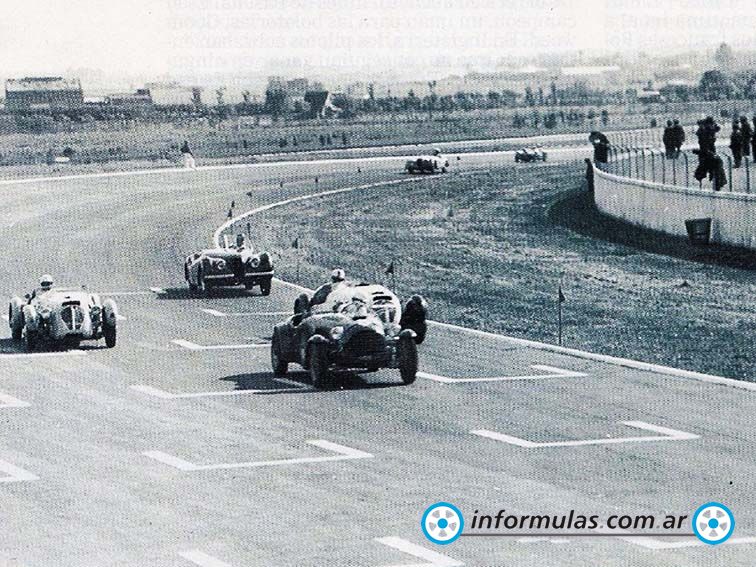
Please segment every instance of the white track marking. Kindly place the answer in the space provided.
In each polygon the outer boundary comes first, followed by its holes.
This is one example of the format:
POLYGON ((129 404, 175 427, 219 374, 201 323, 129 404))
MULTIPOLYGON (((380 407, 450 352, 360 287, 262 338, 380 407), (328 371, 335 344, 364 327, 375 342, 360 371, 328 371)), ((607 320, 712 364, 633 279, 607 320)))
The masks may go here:
POLYGON ((76 350, 68 350, 70 351, 52 352, 34 352, 28 353, 24 352, 10 353, 0 353, 0 360, 17 359, 54 357, 73 356, 84 356, 88 354, 88 351, 76 350))
POLYGON ((9 316, 7 314, 3 314, 2 317, 3 320, 8 321, 9 321, 9 316))
POLYGON ((271 344, 265 343, 253 344, 247 343, 239 344, 217 345, 201 345, 182 339, 176 339, 171 341, 172 343, 187 349, 197 351, 220 350, 233 350, 259 348, 269 348, 271 344))
POLYGON ((227 314, 217 310, 211 309, 206 309, 202 308, 201 311, 207 314, 217 317, 225 317, 228 315, 227 314))
POLYGON ((417 377, 431 380, 446 384, 463 383, 488 382, 510 381, 533 380, 538 380, 552 378, 583 377, 588 375, 584 373, 576 372, 545 365, 531 365, 530 368, 543 372, 547 372, 547 374, 528 375, 504 377, 453 378, 422 372, 418 372, 417 377))
POLYGON ((127 317, 119 313, 116 313, 116 319, 120 321, 126 320, 127 318, 127 317))
MULTIPOLYGON (((228 396, 251 395, 286 393, 291 392, 293 388, 253 389, 202 392, 173 393, 152 386, 139 384, 130 386, 134 390, 149 395, 163 399, 186 399, 206 397, 223 397, 228 396)), ((274 381, 283 383, 296 388, 301 391, 314 391, 313 387, 290 380, 276 378, 274 381)))
MULTIPOLYGON (((707 546, 708 545, 693 537, 687 537, 683 540, 667 541, 652 537, 637 537, 630 535, 624 536, 618 535, 618 539, 655 551, 707 546)), ((722 543, 725 545, 750 544, 756 543, 756 537, 743 537, 737 538, 733 537, 722 543)), ((602 533, 623 534, 623 530, 605 528, 596 529, 597 532, 602 533)))
POLYGON ((164 294, 166 293, 165 289, 158 287, 149 287, 150 291, 154 293, 159 295, 164 294))
POLYGON ((660 436, 653 437, 649 436, 639 437, 610 438, 552 442, 535 442, 504 434, 488 430, 475 430, 469 432, 472 434, 521 447, 525 448, 568 447, 591 445, 612 444, 636 442, 677 441, 699 439, 698 435, 659 426, 639 421, 623 421, 624 425, 635 428, 659 433, 660 436))
POLYGON ((8 462, 0 460, 0 471, 9 476, 4 477, 0 477, 0 483, 31 481, 38 480, 37 476, 27 471, 8 462))
POLYGON ((231 312, 229 313, 220 311, 215 309, 204 308, 200 311, 215 317, 228 317, 261 316, 278 316, 291 315, 292 311, 281 311, 259 312, 255 312, 251 311, 247 312, 231 312))
POLYGON ((449 557, 410 542, 398 537, 391 536, 391 537, 376 538, 375 541, 409 555, 428 562, 423 564, 403 565, 397 565, 391 567, 460 567, 465 564, 449 557))
POLYGON ((151 291, 143 290, 141 291, 123 291, 105 292, 98 294, 106 297, 109 296, 137 296, 154 295, 155 292, 151 291))
POLYGON ((28 407, 31 405, 30 403, 16 398, 7 394, 0 393, 0 408, 15 408, 28 407))
POLYGON ((231 565, 207 554, 199 550, 192 550, 179 553, 180 556, 200 567, 232 567, 231 565))
POLYGON ((225 463, 206 465, 198 465, 174 456, 158 451, 146 451, 143 455, 183 471, 227 470, 232 469, 274 466, 282 466, 298 464, 306 464, 368 458, 373 458, 372 454, 324 440, 308 440, 306 443, 338 454, 333 456, 309 457, 275 460, 232 463, 225 463))

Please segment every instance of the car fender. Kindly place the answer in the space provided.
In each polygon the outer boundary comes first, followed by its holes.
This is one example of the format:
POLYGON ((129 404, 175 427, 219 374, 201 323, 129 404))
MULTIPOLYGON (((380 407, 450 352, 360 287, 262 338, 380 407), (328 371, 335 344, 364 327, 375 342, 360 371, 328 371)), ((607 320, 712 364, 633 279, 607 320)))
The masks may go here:
POLYGON ((112 327, 116 326, 118 311, 117 306, 114 300, 110 298, 108 298, 103 301, 102 309, 103 307, 103 320, 106 321, 112 327))
POLYGON ((398 336, 400 339, 404 338, 408 338, 413 340, 417 337, 417 333, 413 330, 408 328, 407 329, 403 329, 399 334, 398 336))
POLYGON ((38 330, 39 324, 39 318, 36 310, 33 305, 28 304, 23 307, 23 316, 25 325, 27 330, 34 331, 38 330))

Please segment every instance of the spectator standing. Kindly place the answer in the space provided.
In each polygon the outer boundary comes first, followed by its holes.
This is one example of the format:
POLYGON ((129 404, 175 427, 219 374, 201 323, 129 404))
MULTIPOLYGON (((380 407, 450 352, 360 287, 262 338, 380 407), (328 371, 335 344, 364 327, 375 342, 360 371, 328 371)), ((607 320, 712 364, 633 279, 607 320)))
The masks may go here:
POLYGON ((732 152, 734 161, 733 167, 738 169, 741 165, 743 154, 743 136, 738 121, 733 121, 732 132, 730 139, 730 148, 732 152))
POLYGON ((675 119, 673 122, 672 132, 673 130, 673 138, 675 154, 675 158, 679 157, 681 149, 685 142, 686 136, 684 128, 680 124, 679 120, 675 119))
POLYGON ((193 154, 190 149, 187 140, 184 140, 180 150, 181 151, 183 164, 185 168, 196 169, 196 162, 193 154))
POLYGON ((742 138, 742 152, 743 156, 747 157, 751 157, 751 147, 753 140, 753 131, 746 117, 742 116, 740 119, 740 127, 742 138))
POLYGON ((698 140, 700 150, 716 153, 716 136, 720 129, 719 125, 714 121, 713 117, 709 116, 699 122, 699 127, 696 133, 698 140))
POLYGON ((751 142, 752 150, 752 155, 756 161, 756 114, 753 118, 753 122, 754 128, 752 134, 751 142))
POLYGON ((662 139, 665 150, 666 159, 670 159, 674 157, 674 141, 673 124, 671 120, 668 120, 663 135, 662 139))

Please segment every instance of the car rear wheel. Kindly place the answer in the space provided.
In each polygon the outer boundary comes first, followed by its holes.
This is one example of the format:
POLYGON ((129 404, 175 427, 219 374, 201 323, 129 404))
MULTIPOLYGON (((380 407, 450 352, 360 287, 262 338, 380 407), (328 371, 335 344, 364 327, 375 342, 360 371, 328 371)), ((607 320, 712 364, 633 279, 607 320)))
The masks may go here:
POLYGON ((310 345, 309 361, 309 365, 312 383, 315 388, 320 389, 328 389, 331 385, 331 379, 327 356, 327 344, 317 342, 310 345))
POLYGON ((112 348, 116 346, 117 338, 117 332, 115 324, 110 324, 106 321, 103 321, 103 334, 105 342, 107 348, 112 348))
POLYGON ((201 295, 205 295, 207 292, 207 285, 205 281, 203 270, 200 268, 197 273, 197 283, 195 287, 196 291, 201 295))
POLYGON ((401 378, 404 384, 408 385, 413 383, 416 379, 416 375, 418 370, 418 356, 416 344, 412 337, 406 336, 399 339, 398 350, 398 354, 397 352, 400 374, 401 378))
POLYGON ((271 278, 267 278, 267 279, 261 281, 260 283, 260 287, 261 293, 263 296, 267 296, 270 294, 271 290, 271 284, 272 280, 271 278))
POLYGON ((286 375, 288 368, 288 363, 280 357, 280 339, 277 330, 274 331, 271 343, 271 363, 274 376, 279 377, 286 375))
POLYGON ((36 331, 31 331, 27 329, 23 332, 24 338, 25 348, 27 352, 32 352, 37 349, 38 343, 38 335, 36 331))

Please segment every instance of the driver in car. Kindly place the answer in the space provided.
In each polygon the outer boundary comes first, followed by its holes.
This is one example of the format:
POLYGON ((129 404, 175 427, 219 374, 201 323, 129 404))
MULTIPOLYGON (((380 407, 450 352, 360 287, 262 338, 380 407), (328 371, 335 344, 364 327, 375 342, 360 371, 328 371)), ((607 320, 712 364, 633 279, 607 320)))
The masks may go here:
POLYGON ((44 274, 40 279, 39 287, 32 291, 32 292, 29 296, 29 302, 36 297, 51 290, 54 284, 52 276, 48 274, 44 274))
POLYGON ((332 270, 331 277, 331 282, 320 286, 314 293, 310 303, 310 307, 323 304, 325 303, 331 293, 347 285, 345 271, 340 268, 332 270))

